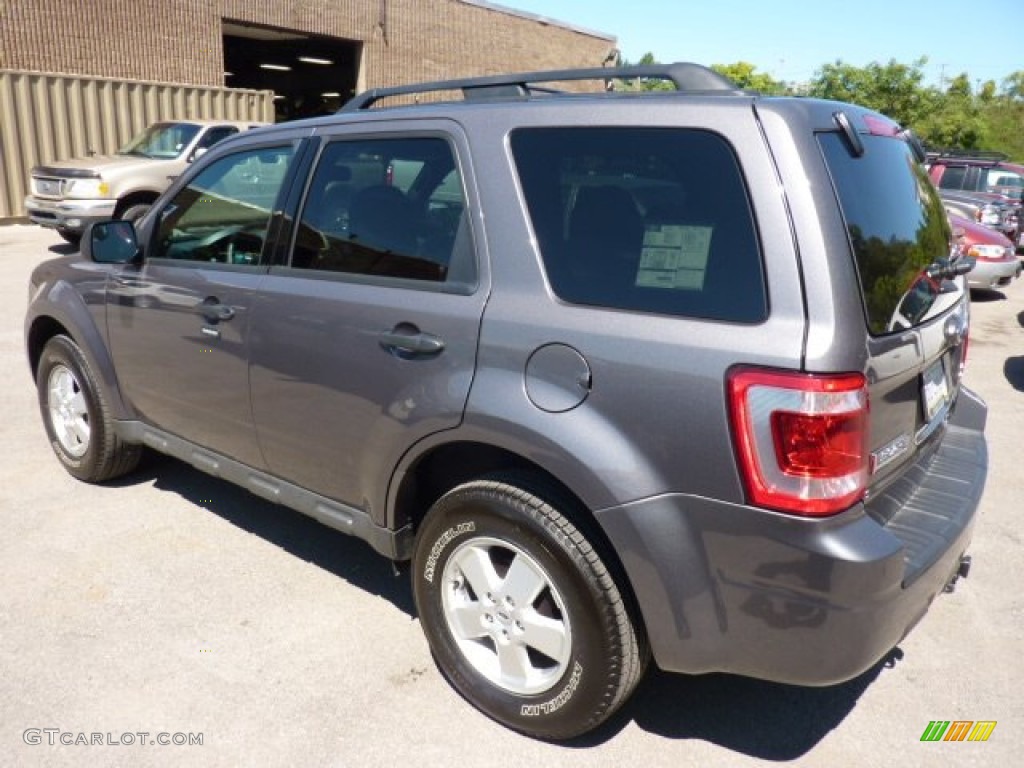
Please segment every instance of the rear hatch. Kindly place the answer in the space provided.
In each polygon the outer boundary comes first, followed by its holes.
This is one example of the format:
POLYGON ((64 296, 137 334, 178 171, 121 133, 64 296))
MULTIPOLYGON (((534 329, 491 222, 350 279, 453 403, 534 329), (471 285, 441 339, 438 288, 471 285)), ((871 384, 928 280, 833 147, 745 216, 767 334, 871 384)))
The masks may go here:
POLYGON ((860 134, 852 141, 844 131, 819 133, 817 138, 842 210, 860 287, 868 333, 866 378, 869 392, 869 483, 866 498, 867 512, 901 538, 907 546, 908 579, 931 564, 943 551, 973 510, 974 504, 965 504, 960 490, 976 465, 983 472, 984 456, 957 455, 957 434, 947 423, 961 393, 961 375, 967 349, 969 301, 966 280, 948 268, 952 237, 941 200, 909 143, 893 127, 860 134))

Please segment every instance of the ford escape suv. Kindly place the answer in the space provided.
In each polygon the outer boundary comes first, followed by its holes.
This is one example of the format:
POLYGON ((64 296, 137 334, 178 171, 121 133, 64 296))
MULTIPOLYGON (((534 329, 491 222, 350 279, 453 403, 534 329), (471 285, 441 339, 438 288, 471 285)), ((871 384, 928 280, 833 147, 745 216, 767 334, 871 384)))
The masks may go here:
POLYGON ((945 214, 912 135, 883 116, 852 105, 748 94, 702 66, 559 71, 430 83, 366 92, 335 115, 250 131, 217 144, 177 179, 142 220, 93 224, 78 254, 45 262, 32 273, 25 342, 45 427, 58 461, 76 478, 97 483, 130 472, 147 446, 358 537, 393 561, 408 561, 419 619, 441 671, 465 698, 494 719, 537 738, 564 739, 595 728, 628 699, 651 657, 661 669, 686 673, 724 671, 794 684, 829 685, 858 675, 888 654, 967 565, 965 556, 987 471, 984 403, 961 383, 970 326, 965 260, 957 260, 945 214), (674 92, 605 92, 602 79, 663 76, 676 84, 674 92), (558 82, 596 80, 600 93, 561 93, 558 82))

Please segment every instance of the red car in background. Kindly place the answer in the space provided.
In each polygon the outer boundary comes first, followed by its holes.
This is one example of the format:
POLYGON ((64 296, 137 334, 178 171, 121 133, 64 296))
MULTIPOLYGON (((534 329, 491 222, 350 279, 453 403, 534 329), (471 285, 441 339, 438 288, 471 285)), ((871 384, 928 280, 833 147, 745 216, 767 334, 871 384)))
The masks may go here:
MULTIPOLYGON (((958 200, 958 196, 974 195, 980 204, 977 211, 979 220, 984 215, 994 216, 998 220, 981 222, 1002 230, 1018 248, 1024 246, 1024 165, 1010 162, 1008 156, 1002 153, 965 150, 941 150, 928 152, 927 163, 929 174, 947 205, 958 200), (986 208, 984 201, 990 203, 986 208)), ((957 213, 964 213, 966 209, 956 205, 957 213)))
POLYGON ((994 289, 1007 285, 1022 272, 1022 263, 1015 254, 1014 244, 999 232, 963 217, 949 213, 948 216, 962 255, 975 258, 976 265, 967 275, 968 284, 973 289, 994 289))

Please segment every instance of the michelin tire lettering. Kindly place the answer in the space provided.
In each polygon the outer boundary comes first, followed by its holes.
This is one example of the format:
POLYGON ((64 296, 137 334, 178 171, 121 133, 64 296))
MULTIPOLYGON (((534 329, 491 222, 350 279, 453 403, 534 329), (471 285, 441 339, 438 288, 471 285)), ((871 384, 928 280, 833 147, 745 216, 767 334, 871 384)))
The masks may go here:
POLYGON ((574 664, 572 675, 564 688, 552 699, 541 704, 521 705, 521 716, 528 717, 533 717, 552 714, 564 706, 569 700, 577 689, 583 673, 582 666, 577 660, 574 664))
POLYGON ((428 582, 433 583, 434 574, 437 562, 441 554, 447 545, 456 538, 461 535, 475 531, 475 522, 468 521, 446 530, 439 538, 432 547, 424 569, 424 577, 428 582))

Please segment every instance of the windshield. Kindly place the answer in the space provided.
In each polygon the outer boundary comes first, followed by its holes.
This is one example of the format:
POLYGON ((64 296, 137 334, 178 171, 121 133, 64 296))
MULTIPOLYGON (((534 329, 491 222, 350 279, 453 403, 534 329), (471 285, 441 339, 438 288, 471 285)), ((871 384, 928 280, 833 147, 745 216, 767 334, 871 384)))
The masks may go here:
POLYGON ((819 141, 840 201, 860 279, 869 329, 874 335, 895 332, 916 325, 924 319, 941 290, 941 284, 926 277, 924 270, 933 263, 949 256, 951 244, 950 231, 943 205, 925 170, 916 160, 906 142, 892 137, 862 136, 865 152, 859 157, 851 154, 838 133, 819 134, 819 141))
POLYGON ((160 159, 173 159, 178 157, 194 139, 200 129, 198 125, 186 123, 158 123, 150 126, 127 143, 118 153, 122 155, 132 155, 160 159))

